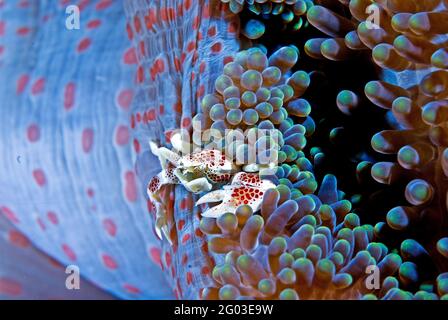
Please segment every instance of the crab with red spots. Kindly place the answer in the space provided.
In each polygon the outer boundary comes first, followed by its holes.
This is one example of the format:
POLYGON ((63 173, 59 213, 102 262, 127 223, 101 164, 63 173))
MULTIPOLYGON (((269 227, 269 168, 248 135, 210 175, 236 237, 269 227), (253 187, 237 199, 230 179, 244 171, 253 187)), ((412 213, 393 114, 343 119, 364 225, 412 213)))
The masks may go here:
MULTIPOLYGON (((162 233, 170 242, 170 233, 167 225, 165 207, 161 198, 160 193, 164 185, 177 184, 181 184, 189 191, 193 193, 207 192, 211 190, 214 184, 220 184, 227 183, 237 170, 237 167, 230 161, 219 150, 204 150, 181 156, 176 152, 163 147, 157 147, 154 142, 150 142, 151 151, 158 156, 162 166, 162 170, 159 174, 152 178, 148 184, 147 191, 149 197, 156 210, 156 233, 162 240, 162 233)), ((171 144, 178 147, 174 150, 182 150, 182 142, 178 143, 178 134, 171 135, 171 144)))

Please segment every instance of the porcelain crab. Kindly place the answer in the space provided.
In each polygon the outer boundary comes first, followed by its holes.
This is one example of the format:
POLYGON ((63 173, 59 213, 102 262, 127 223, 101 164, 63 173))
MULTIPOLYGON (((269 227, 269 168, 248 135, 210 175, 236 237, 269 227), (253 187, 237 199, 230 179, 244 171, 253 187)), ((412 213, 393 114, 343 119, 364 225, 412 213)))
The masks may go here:
MULTIPOLYGON (((156 220, 155 227, 157 235, 162 239, 162 234, 171 242, 169 234, 170 229, 168 219, 160 193, 162 186, 169 184, 181 184, 189 191, 193 193, 208 192, 198 200, 196 205, 212 202, 223 202, 218 205, 210 208, 203 212, 202 216, 216 218, 227 212, 234 213, 240 205, 248 205, 255 211, 259 210, 265 191, 276 186, 271 181, 260 178, 260 173, 250 172, 244 171, 256 171, 260 170, 260 166, 255 165, 244 166, 242 171, 220 151, 215 149, 206 149, 181 156, 176 152, 163 147, 158 147, 152 141, 150 145, 153 153, 158 156, 163 170, 149 182, 147 190, 148 195, 156 210, 156 220), (224 184, 222 189, 211 191, 214 186, 224 184)), ((182 150, 182 146, 175 135, 172 139, 172 144, 176 150, 182 150)), ((262 169, 273 169, 272 164, 261 166, 262 169)))
MULTIPOLYGON (((209 192, 215 184, 226 184, 239 169, 232 162, 228 160, 224 154, 218 150, 212 149, 203 150, 182 156, 176 152, 164 147, 159 147, 154 143, 150 141, 150 146, 153 153, 158 156, 162 167, 162 171, 151 179, 147 188, 147 193, 156 210, 156 220, 155 227, 157 235, 162 239, 162 232, 170 242, 168 223, 165 209, 160 194, 162 186, 169 184, 181 184, 189 191, 193 193, 209 192)), ((177 144, 173 143, 173 146, 177 144)))

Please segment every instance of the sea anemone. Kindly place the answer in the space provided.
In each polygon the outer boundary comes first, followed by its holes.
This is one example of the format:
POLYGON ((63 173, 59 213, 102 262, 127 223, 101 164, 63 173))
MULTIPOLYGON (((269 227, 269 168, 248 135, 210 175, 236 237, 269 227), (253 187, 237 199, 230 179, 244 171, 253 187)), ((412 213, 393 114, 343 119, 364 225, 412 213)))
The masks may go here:
MULTIPOLYGON (((404 263, 399 254, 389 251, 387 246, 377 241, 373 225, 361 224, 359 216, 352 212, 350 202, 340 198, 341 193, 337 190, 336 179, 333 175, 326 175, 317 194, 312 192, 296 197, 292 196, 293 192, 284 184, 270 190, 266 193, 260 213, 255 215, 248 206, 240 206, 235 214, 225 214, 216 220, 203 218, 201 222, 201 230, 209 236, 209 250, 216 255, 224 256, 215 267, 212 274, 217 286, 206 288, 203 293, 203 297, 209 299, 357 299, 404 299, 419 298, 429 299, 438 297, 423 285, 416 294, 399 289, 400 281, 412 281, 415 274, 415 259, 413 246, 419 246, 410 240, 402 246, 402 255, 411 255, 412 259, 404 263), (366 284, 369 268, 377 267, 379 271, 381 287, 374 289, 366 284)), ((440 276, 437 283, 440 295, 443 295, 445 276, 440 276)))
POLYGON ((202 101, 202 113, 195 116, 193 126, 201 129, 200 135, 193 135, 194 142, 198 145, 205 145, 225 149, 229 159, 242 158, 248 160, 248 154, 253 148, 256 153, 254 163, 263 164, 261 156, 266 153, 273 155, 270 159, 274 160, 279 163, 296 161, 298 154, 306 145, 306 137, 314 132, 314 121, 309 115, 311 111, 311 106, 307 100, 301 98, 310 83, 309 74, 303 71, 290 72, 300 56, 296 47, 287 46, 279 49, 269 57, 259 48, 253 48, 239 52, 233 61, 228 63, 224 67, 223 74, 216 79, 215 86, 216 93, 206 95, 202 101))
POLYGON ((397 198, 395 206, 390 207, 384 222, 378 222, 375 227, 375 234, 388 245, 399 247, 405 263, 400 269, 400 285, 414 291, 426 282, 432 283, 435 292, 442 296, 446 293, 443 288, 448 266, 446 258, 447 213, 448 165, 447 114, 448 80, 446 43, 447 17, 447 4, 439 0, 425 1, 374 1, 353 0, 339 2, 348 7, 351 16, 345 15, 340 7, 313 6, 307 13, 308 21, 326 36, 310 39, 305 45, 305 51, 311 58, 343 61, 367 53, 386 77, 380 81, 370 81, 365 86, 364 92, 342 91, 337 98, 337 105, 342 112, 349 115, 353 108, 362 108, 359 97, 365 95, 372 103, 385 110, 391 127, 374 135, 371 140, 372 149, 385 156, 385 161, 359 163, 359 170, 370 169, 374 180, 387 186, 401 188, 403 197, 397 198), (368 19, 369 13, 377 13, 377 21, 368 19), (392 72, 398 80, 392 81, 386 75, 392 72))
POLYGON ((235 14, 241 14, 241 18, 243 22, 242 34, 249 39, 253 40, 258 39, 264 35, 266 30, 273 25, 280 26, 281 30, 299 31, 306 24, 306 13, 313 4, 312 0, 220 0, 224 3, 227 3, 230 11, 235 14))

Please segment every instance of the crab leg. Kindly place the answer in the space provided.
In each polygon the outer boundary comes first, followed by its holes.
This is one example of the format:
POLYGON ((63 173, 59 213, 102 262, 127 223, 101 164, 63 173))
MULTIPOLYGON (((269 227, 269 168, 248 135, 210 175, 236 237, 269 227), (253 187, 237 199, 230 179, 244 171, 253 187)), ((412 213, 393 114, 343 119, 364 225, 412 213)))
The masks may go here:
POLYGON ((152 178, 148 185, 147 189, 147 193, 149 198, 151 202, 154 206, 156 210, 156 214, 155 229, 157 235, 161 240, 163 239, 162 234, 166 237, 171 244, 171 240, 169 237, 169 232, 166 220, 166 213, 161 199, 159 195, 161 189, 163 185, 170 184, 178 184, 179 182, 178 178, 174 174, 174 167, 168 167, 152 178))

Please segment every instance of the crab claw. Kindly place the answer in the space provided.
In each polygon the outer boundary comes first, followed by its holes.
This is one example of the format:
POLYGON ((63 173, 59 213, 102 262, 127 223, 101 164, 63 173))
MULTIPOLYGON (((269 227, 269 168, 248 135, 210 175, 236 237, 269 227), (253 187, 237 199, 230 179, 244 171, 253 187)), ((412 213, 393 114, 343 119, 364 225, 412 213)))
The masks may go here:
POLYGON ((241 186, 254 187, 259 189, 266 190, 270 188, 274 188, 276 186, 269 180, 265 179, 261 179, 260 175, 259 174, 243 172, 239 172, 233 177, 231 186, 241 186))
POLYGON ((153 154, 158 157, 162 168, 165 169, 167 166, 167 161, 173 165, 178 166, 181 157, 176 153, 164 147, 158 147, 158 145, 153 141, 149 141, 149 143, 150 149, 153 154))
POLYGON ((199 205, 210 202, 218 202, 223 200, 226 195, 226 190, 216 190, 211 192, 210 192, 201 197, 196 203, 196 205, 199 205))
POLYGON ((212 186, 205 177, 195 179, 191 181, 184 184, 185 188, 189 191, 193 193, 197 193, 206 192, 210 191, 212 188, 212 186))
POLYGON ((181 157, 176 153, 164 147, 160 147, 157 152, 158 152, 157 156, 158 156, 161 162, 162 167, 165 167, 166 165, 166 160, 175 166, 178 166, 181 157))
POLYGON ((261 180, 257 174, 252 174, 244 172, 240 172, 234 176, 231 185, 224 186, 222 190, 218 190, 205 195, 198 200, 197 204, 222 200, 222 203, 209 209, 202 213, 202 216, 207 217, 212 217, 216 218, 228 212, 234 213, 239 206, 244 205, 249 205, 254 212, 259 210, 260 208, 265 191, 276 186, 271 181, 267 180, 261 180))

